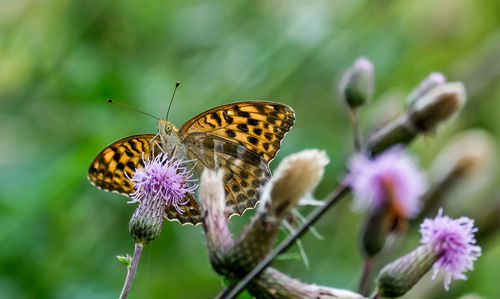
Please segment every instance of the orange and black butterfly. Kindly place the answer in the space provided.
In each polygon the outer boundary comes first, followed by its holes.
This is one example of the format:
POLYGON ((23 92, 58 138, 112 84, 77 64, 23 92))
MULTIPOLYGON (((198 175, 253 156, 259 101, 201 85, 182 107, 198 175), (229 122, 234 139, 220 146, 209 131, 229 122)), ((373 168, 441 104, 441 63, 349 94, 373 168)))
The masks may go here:
MULTIPOLYGON (((177 158, 190 163, 186 168, 193 169, 194 177, 199 178, 204 168, 216 169, 220 167, 224 169, 224 187, 226 195, 226 215, 241 214, 247 209, 255 207, 258 199, 258 190, 270 177, 269 163, 279 150, 282 139, 294 124, 294 111, 289 107, 282 104, 270 102, 247 101, 223 105, 204 112, 189 120, 178 130, 167 120, 159 119, 158 124, 158 134, 144 134, 127 137, 113 143, 102 150, 91 163, 88 173, 88 177, 91 183, 104 190, 117 192, 128 196, 135 191, 130 180, 136 168, 144 166, 143 156, 147 161, 156 153, 164 152, 173 153, 177 158)), ((181 223, 198 224, 201 220, 198 202, 191 194, 186 194, 188 204, 181 206, 184 212, 180 213, 172 206, 166 207, 166 217, 170 220, 177 220, 181 223)))

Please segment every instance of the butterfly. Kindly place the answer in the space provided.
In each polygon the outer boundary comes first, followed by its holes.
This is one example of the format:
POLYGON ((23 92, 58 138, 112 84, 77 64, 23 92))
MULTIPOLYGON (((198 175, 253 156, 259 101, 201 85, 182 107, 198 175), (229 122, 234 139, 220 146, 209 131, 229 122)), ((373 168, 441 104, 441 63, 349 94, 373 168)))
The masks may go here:
MULTIPOLYGON (((194 177, 198 179, 205 168, 215 169, 220 168, 224 169, 224 185, 226 205, 225 214, 229 217, 235 214, 242 215, 246 209, 256 207, 260 187, 270 179, 271 175, 269 164, 280 148, 282 139, 294 124, 295 116, 293 110, 288 106, 279 103, 255 101, 247 101, 223 105, 209 110, 192 118, 177 130, 169 120, 158 119, 158 134, 143 134, 126 137, 115 142, 104 148, 94 159, 89 167, 88 178, 92 184, 104 190, 120 193, 128 196, 135 191, 131 179, 136 168, 144 166, 144 160, 149 160, 158 152, 174 153, 175 157, 189 163, 188 168, 193 170, 194 177)), ((177 220, 183 224, 197 224, 202 222, 198 202, 192 194, 186 193, 184 200, 188 203, 182 206, 183 213, 178 212, 173 206, 166 206, 166 219, 177 220)))

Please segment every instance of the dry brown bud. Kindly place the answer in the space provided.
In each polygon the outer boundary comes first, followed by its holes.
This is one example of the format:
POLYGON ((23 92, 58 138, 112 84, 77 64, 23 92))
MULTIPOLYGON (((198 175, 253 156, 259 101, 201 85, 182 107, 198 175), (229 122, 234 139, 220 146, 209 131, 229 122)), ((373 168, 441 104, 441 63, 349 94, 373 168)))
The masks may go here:
POLYGON ((409 119, 415 128, 420 131, 427 132, 436 128, 437 124, 448 119, 461 110, 466 100, 466 96, 465 89, 462 83, 458 82, 455 82, 439 85, 426 93, 425 95, 414 102, 408 113, 409 115, 409 119))

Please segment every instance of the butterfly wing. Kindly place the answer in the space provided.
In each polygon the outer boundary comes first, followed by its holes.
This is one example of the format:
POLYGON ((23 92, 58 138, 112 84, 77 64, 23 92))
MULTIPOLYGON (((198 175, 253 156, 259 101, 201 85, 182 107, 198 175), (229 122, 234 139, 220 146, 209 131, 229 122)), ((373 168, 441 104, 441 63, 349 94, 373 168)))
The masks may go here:
POLYGON ((253 208, 257 202, 257 197, 259 189, 271 176, 267 161, 261 156, 239 144, 224 139, 220 137, 203 132, 196 132, 187 136, 186 141, 186 148, 190 157, 201 162, 197 166, 200 172, 205 167, 213 169, 220 168, 224 168, 224 188, 226 196, 226 215, 230 216, 236 213, 241 215, 247 208, 253 208))
POLYGON ((211 109, 195 117, 182 126, 179 131, 180 138, 191 158, 196 159, 202 163, 204 167, 213 168, 221 167, 225 170, 224 185, 226 196, 226 214, 231 215, 236 213, 241 215, 246 209, 255 207, 258 199, 258 190, 270 177, 269 163, 275 156, 280 147, 281 141, 294 123, 294 114, 291 108, 282 104, 267 102, 242 102, 222 106, 211 109))
POLYGON ((142 159, 144 153, 144 159, 149 159, 152 148, 150 142, 155 136, 152 134, 144 134, 127 137, 119 140, 104 148, 94 159, 89 168, 88 175, 89 181, 96 186, 107 191, 116 192, 127 195, 135 191, 131 182, 127 177, 132 177, 134 172, 138 165, 144 166, 142 159))
POLYGON ((294 123, 295 118, 293 110, 288 106, 282 104, 270 102, 239 102, 225 105, 211 109, 198 115, 187 122, 179 129, 179 133, 181 140, 192 133, 199 132, 205 132, 239 144, 263 157, 268 163, 274 158, 280 147, 281 141, 286 133, 290 130, 294 123))
MULTIPOLYGON (((113 143, 102 150, 94 159, 89 168, 88 175, 89 181, 96 186, 104 190, 123 194, 128 196, 135 191, 132 182, 128 179, 132 177, 136 167, 144 167, 143 156, 146 161, 150 159, 152 151, 158 152, 161 150, 156 146, 153 148, 151 141, 155 136, 154 134, 143 134, 124 138, 113 143)), ((191 194, 186 194, 184 200, 189 202, 183 206, 184 213, 180 215, 174 207, 167 206, 166 211, 166 217, 170 220, 177 220, 182 223, 187 223, 196 224, 201 221, 199 207, 191 194)))
POLYGON ((171 221, 176 220, 183 224, 191 224, 196 225, 201 223, 201 215, 198 203, 197 203, 192 194, 186 193, 182 201, 187 203, 181 206, 183 213, 179 213, 171 204, 165 208, 166 215, 164 216, 171 221))

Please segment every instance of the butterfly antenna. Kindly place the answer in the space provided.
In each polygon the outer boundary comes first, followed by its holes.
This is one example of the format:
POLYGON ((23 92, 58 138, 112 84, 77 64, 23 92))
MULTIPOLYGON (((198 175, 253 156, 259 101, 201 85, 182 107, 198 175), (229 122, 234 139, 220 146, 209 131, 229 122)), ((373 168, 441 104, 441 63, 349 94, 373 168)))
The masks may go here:
POLYGON ((177 89, 179 86, 181 82, 179 81, 177 81, 172 95, 171 100, 169 104, 169 105, 166 116, 166 120, 168 120, 168 117, 171 106, 177 89))
POLYGON ((118 102, 111 99, 107 99, 107 102, 110 103, 116 104, 130 110, 135 111, 148 116, 152 117, 157 120, 159 120, 159 118, 153 115, 142 111, 132 107, 118 102))

